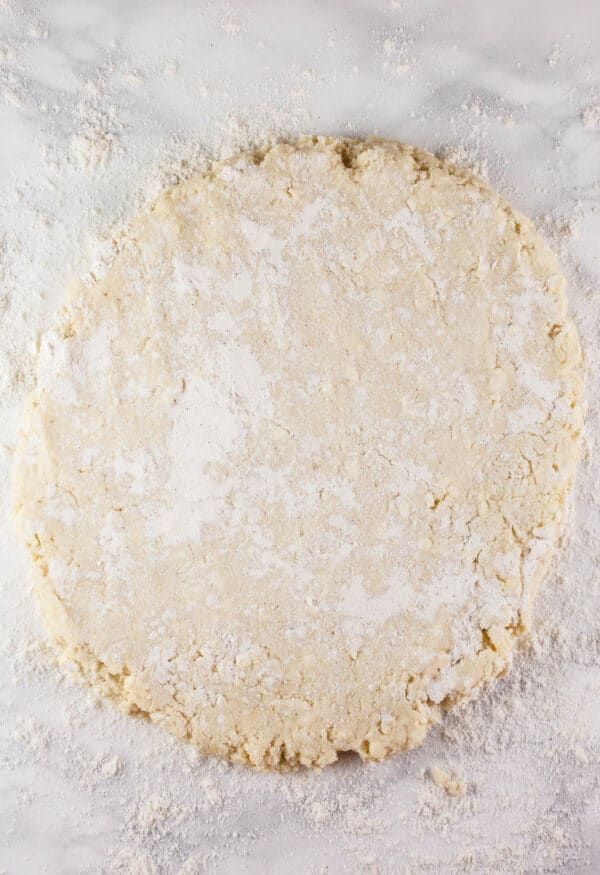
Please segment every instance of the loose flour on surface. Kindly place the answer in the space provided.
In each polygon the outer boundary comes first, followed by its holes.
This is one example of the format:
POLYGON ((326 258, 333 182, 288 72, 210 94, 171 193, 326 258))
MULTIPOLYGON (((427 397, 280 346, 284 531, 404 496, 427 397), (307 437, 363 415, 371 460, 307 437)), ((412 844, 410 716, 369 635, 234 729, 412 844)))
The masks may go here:
MULTIPOLYGON (((135 41, 108 30, 103 49, 79 62, 70 24, 8 2, 0 8, 3 141, 0 227, 2 484, 6 493, 21 400, 32 382, 37 340, 72 275, 105 272, 120 242, 106 237, 165 188, 239 149, 316 130, 342 135, 378 132, 441 150, 476 168, 534 218, 560 254, 576 322, 586 354, 587 435, 565 550, 537 606, 532 641, 508 675, 433 729, 424 747, 372 768, 346 758, 320 775, 257 776, 231 766, 197 758, 192 750, 141 721, 134 722, 91 700, 55 668, 24 584, 27 566, 12 540, 6 503, 3 507, 3 638, 0 648, 4 721, 0 721, 1 818, 0 865, 10 872, 60 870, 117 872, 172 873, 259 871, 279 865, 291 871, 398 871, 400 859, 406 871, 578 872, 600 849, 588 845, 598 825, 600 760, 598 667, 600 662, 597 496, 600 486, 597 458, 598 385, 598 166, 590 147, 596 132, 583 126, 581 112, 598 99, 592 59, 567 34, 541 35, 526 54, 512 45, 510 58, 498 56, 498 75, 486 76, 486 49, 462 23, 472 48, 467 51, 449 22, 407 2, 372 6, 369 15, 382 23, 320 21, 311 57, 293 49, 278 68, 267 70, 259 40, 273 52, 268 30, 256 42, 257 23, 245 9, 236 12, 240 33, 223 35, 258 60, 259 76, 241 82, 225 67, 217 69, 184 55, 175 16, 162 26, 159 46, 137 27, 135 41), (114 146, 104 163, 79 161, 72 141, 84 128, 91 141, 103 134, 76 109, 82 99, 109 120, 114 146), (466 788, 464 797, 448 797, 429 777, 433 766, 460 776, 466 788), (399 25, 396 47, 407 54, 387 67, 383 42, 399 25), (59 46, 54 74, 44 72, 46 46, 59 46), (104 775, 103 763, 119 761, 116 775, 104 775), (560 52, 551 68, 546 63, 559 39, 560 52), (513 62, 519 50, 524 63, 519 72, 513 62), (372 34, 362 50, 358 33, 372 34), (401 76, 391 67, 409 64, 401 76), (481 113, 469 109, 477 98, 481 113)), ((195 47, 217 39, 224 13, 208 12, 200 30, 185 21, 186 37, 195 47)))

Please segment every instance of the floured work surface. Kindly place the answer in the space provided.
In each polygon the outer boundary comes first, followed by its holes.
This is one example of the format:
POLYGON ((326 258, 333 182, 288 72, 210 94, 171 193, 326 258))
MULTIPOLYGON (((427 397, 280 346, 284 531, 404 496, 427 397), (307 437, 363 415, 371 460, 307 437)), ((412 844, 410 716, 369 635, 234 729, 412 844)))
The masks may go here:
POLYGON ((85 677, 128 710, 142 712, 207 753, 265 768, 327 764, 343 749, 376 759, 420 742, 441 711, 504 670, 560 533, 562 511, 575 466, 581 425, 578 340, 566 313, 565 286, 555 259, 531 225, 479 179, 412 148, 382 141, 344 142, 315 138, 234 159, 169 191, 132 228, 104 281, 74 287, 58 325, 42 339, 36 388, 27 405, 16 462, 15 505, 19 523, 38 565, 38 592, 52 636, 85 677))

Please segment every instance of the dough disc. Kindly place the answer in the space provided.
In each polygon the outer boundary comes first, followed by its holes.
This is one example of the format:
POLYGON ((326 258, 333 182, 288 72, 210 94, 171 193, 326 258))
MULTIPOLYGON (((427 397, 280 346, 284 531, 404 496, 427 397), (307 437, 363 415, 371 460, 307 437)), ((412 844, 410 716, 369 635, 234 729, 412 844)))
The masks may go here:
POLYGON ((555 259, 530 223, 480 180, 421 151, 393 142, 312 138, 235 158, 166 192, 132 227, 104 280, 74 286, 57 325, 41 339, 36 389, 26 406, 15 471, 15 511, 37 565, 37 589, 51 636, 86 679, 131 712, 142 713, 204 752, 262 768, 328 764, 344 749, 375 759, 419 743, 443 709, 505 670, 514 643, 527 624, 532 600, 556 544, 577 454, 581 423, 578 339, 566 312, 564 282, 555 259))

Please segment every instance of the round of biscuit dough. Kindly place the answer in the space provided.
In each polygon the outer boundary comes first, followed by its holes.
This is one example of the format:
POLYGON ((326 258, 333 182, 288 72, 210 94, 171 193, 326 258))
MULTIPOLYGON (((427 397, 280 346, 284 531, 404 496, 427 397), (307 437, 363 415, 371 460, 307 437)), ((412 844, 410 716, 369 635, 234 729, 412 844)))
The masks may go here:
POLYGON ((578 339, 566 312, 565 286, 557 262, 532 225, 478 178, 417 149, 386 140, 346 141, 315 137, 236 157, 167 191, 133 225, 104 278, 75 283, 54 328, 41 338, 36 387, 27 403, 17 450, 13 498, 19 526, 35 560, 37 591, 52 638, 85 679, 132 713, 142 713, 203 752, 261 768, 321 767, 349 749, 374 760, 419 743, 444 709, 504 671, 558 539, 577 455, 581 423, 578 339))

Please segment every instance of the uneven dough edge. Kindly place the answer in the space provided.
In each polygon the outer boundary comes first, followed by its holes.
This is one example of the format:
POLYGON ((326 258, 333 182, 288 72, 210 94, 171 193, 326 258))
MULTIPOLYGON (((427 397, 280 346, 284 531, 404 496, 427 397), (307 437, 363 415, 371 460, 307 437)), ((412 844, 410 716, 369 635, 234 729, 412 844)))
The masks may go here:
MULTIPOLYGON (((424 740, 429 728, 439 722, 445 711, 467 702, 479 688, 501 676, 508 670, 516 646, 529 628, 529 616, 517 626, 497 627, 485 636, 485 646, 474 656, 459 660, 454 666, 463 685, 438 705, 426 697, 417 698, 404 721, 398 721, 390 733, 385 734, 375 725, 365 737, 358 737, 341 747, 337 746, 333 727, 325 731, 312 752, 308 752, 305 737, 299 746, 293 735, 282 733, 273 737, 256 737, 239 745, 196 738, 187 718, 173 707, 165 711, 164 702, 158 710, 150 694, 138 685, 125 666, 120 674, 112 673, 85 642, 78 640, 78 632, 50 581, 45 564, 39 555, 35 555, 34 589, 46 630, 56 650, 59 661, 72 677, 106 699, 124 713, 150 720, 162 726, 181 740, 197 745, 202 754, 214 756, 261 770, 291 771, 301 766, 319 769, 336 761, 340 753, 355 752, 364 760, 380 761, 390 755, 419 746, 424 740)), ((540 569, 535 590, 544 576, 546 570, 540 569)))

